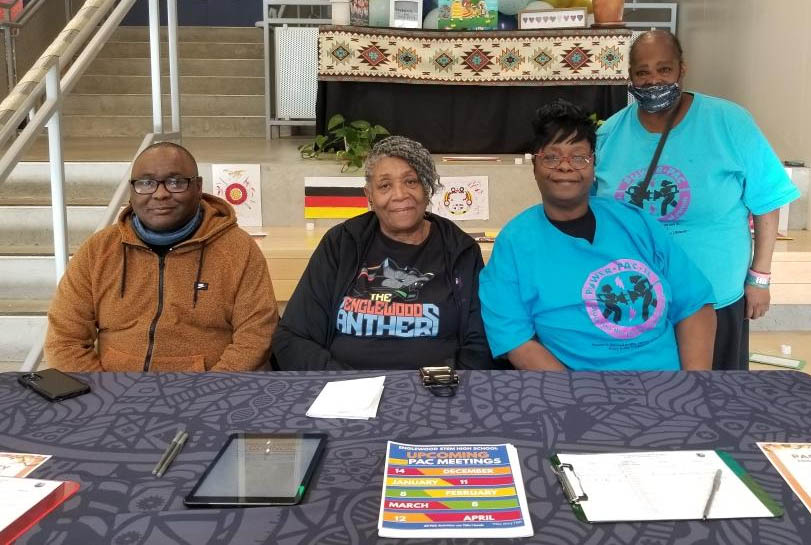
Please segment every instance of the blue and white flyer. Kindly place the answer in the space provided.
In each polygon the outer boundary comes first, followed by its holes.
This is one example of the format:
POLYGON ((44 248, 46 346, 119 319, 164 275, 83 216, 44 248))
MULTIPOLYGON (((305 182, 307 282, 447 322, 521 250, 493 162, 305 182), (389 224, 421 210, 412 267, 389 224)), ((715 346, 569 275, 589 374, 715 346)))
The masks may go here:
POLYGON ((515 446, 508 444, 484 445, 410 445, 389 441, 377 534, 382 537, 489 538, 512 538, 533 536, 533 530, 528 510, 519 460, 515 446))

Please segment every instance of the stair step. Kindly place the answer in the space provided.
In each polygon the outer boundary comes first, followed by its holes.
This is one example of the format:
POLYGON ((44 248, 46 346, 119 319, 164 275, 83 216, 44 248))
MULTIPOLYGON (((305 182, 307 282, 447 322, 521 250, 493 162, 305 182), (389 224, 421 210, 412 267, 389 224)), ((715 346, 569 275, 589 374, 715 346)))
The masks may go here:
MULTIPOLYGON (((65 198, 68 205, 85 206, 91 205, 106 206, 112 197, 117 186, 123 177, 129 173, 129 162, 101 162, 99 163, 65 163, 65 198)), ((6 181, 0 185, 0 206, 24 205, 50 205, 51 200, 50 175, 49 164, 44 162, 26 162, 18 164, 6 181)))
MULTIPOLYGON (((263 59, 208 59, 180 58, 179 63, 179 73, 184 76, 199 76, 230 77, 235 76, 264 77, 263 59)), ((151 74, 150 58, 97 58, 90 66, 85 75, 136 75, 143 76, 151 74)), ((162 58, 161 63, 162 74, 168 74, 168 59, 162 58)))
MULTIPOLYGON (((78 116, 65 116, 63 118, 63 129, 65 137, 105 137, 138 136, 151 131, 152 127, 152 116, 92 116, 88 115, 78 116)), ((182 116, 182 130, 184 137, 261 137, 265 135, 265 116, 182 116)))
MULTIPOLYGON (((64 163, 66 184, 87 185, 102 185, 115 187, 122 176, 129 171, 130 163, 126 161, 68 161, 64 163)), ((4 183, 0 184, 0 193, 5 186, 14 185, 47 184, 50 176, 50 164, 45 161, 25 161, 18 164, 4 183)), ((97 144, 102 145, 101 140, 97 144)))
MULTIPOLYGON (((262 43, 238 43, 220 42, 215 40, 214 42, 182 42, 178 44, 178 57, 183 58, 214 59, 264 59, 264 47, 262 43)), ((144 58, 149 57, 149 41, 109 41, 99 53, 99 58, 144 58)), ((162 57, 168 57, 168 47, 161 47, 160 52, 162 57)))
MULTIPOLYGON (((255 27, 224 27, 178 26, 178 42, 213 42, 217 41, 251 43, 263 43, 262 29, 255 27)), ((144 26, 121 26, 114 33, 111 39, 117 41, 149 41, 149 28, 144 26)), ((168 31, 167 27, 162 27, 159 32, 163 42, 167 41, 168 31)))
MULTIPOLYGON (((54 258, 47 256, 0 256, 0 275, 4 280, 0 285, 0 300, 13 300, 18 302, 27 301, 48 301, 53 295, 56 285, 56 276, 54 258)), ((6 313, 12 312, 10 307, 6 309, 6 313)))
MULTIPOLYGON (((11 300, 0 300, 0 372, 17 371, 20 367, 31 347, 34 340, 39 338, 47 323, 46 313, 48 308, 49 301, 26 301, 18 302, 11 300)), ((48 365, 40 365, 40 369, 44 369, 48 365)))
MULTIPOLYGON (((264 95, 264 77, 225 77, 203 76, 181 76, 179 80, 181 94, 224 95, 264 95)), ((85 74, 76 85, 73 92, 79 94, 151 94, 151 76, 111 75, 91 75, 85 74)), ((161 77, 161 91, 169 91, 169 77, 161 77)))
MULTIPOLYGON (((64 115, 119 115, 125 112, 131 115, 143 115, 152 117, 152 97, 148 94, 73 94, 66 97, 63 111, 64 115)), ((180 98, 181 112, 182 116, 209 116, 232 115, 263 116, 265 112, 264 95, 218 95, 184 94, 180 98)), ((170 95, 163 95, 162 107, 165 114, 170 111, 170 95)))
MULTIPOLYGON (((0 244, 0 257, 53 257, 54 253, 53 244, 34 245, 14 244, 15 245, 4 244, 0 244)), ((80 243, 75 243, 69 246, 69 255, 71 256, 79 249, 80 243)))
MULTIPOLYGON (((0 207, 13 206, 49 206, 51 202, 50 188, 41 189, 37 188, 36 190, 18 194, 4 194, 0 195, 0 207)), ((114 191, 110 191, 107 199, 97 193, 92 193, 82 188, 75 188, 71 190, 65 187, 65 201, 67 206, 106 206, 112 197, 114 191)))
MULTIPOLYGON (((47 313, 50 303, 50 299, 0 299, 0 317, 15 316, 41 316, 47 313)), ((5 344, 0 340, 0 347, 5 344)))
MULTIPOLYGON (((50 206, 10 206, 3 208, 0 214, 0 240, 4 241, 4 247, 23 246, 38 248, 51 248, 53 244, 52 210, 50 206)), ((79 244, 87 238, 95 229, 103 218, 106 207, 102 206, 67 206, 68 243, 74 246, 79 244)), ((10 276, 0 272, 0 287, 5 285, 10 276)))

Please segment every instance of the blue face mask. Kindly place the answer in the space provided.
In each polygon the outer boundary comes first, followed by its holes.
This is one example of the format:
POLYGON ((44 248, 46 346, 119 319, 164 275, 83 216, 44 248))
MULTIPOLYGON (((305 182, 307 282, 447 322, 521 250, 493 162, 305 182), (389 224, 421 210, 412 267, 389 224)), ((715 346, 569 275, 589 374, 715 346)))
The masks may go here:
POLYGON ((670 109, 675 105, 681 95, 681 91, 678 83, 672 83, 672 84, 638 87, 629 84, 628 89, 629 93, 637 100, 641 109, 649 113, 655 113, 670 109))

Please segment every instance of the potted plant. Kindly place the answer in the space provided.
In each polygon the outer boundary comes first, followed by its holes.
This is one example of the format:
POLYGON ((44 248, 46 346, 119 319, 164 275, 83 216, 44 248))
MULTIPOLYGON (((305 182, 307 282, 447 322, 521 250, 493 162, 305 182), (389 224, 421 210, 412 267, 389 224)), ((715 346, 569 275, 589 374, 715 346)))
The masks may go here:
POLYGON ((593 12, 596 25, 618 25, 622 24, 624 7, 624 0, 593 0, 593 12))
POLYGON ((311 143, 305 144, 298 148, 302 157, 307 159, 319 158, 323 155, 327 154, 344 163, 341 172, 359 169, 376 141, 385 136, 389 135, 389 131, 380 125, 374 125, 364 120, 357 120, 347 123, 344 117, 340 114, 335 114, 328 121, 326 135, 317 135, 311 143))

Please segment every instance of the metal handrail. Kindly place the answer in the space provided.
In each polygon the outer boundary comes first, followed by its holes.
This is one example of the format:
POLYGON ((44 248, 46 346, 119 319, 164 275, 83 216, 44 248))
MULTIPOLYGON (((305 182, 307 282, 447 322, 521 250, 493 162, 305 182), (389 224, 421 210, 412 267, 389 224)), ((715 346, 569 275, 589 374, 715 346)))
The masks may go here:
MULTIPOLYGON (((0 104, 0 147, 11 138, 11 144, 0 159, 0 183, 4 182, 42 129, 46 127, 48 135, 56 278, 57 284, 66 269, 68 259, 66 209, 64 197, 64 163, 62 155, 61 116, 63 97, 71 91, 79 79, 96 57, 136 0, 87 0, 85 4, 8 95, 0 104), (17 135, 17 127, 25 116, 30 117, 27 126, 17 135), (60 79, 60 75, 77 52, 78 56, 60 79), (99 28, 99 21, 109 13, 99 28), (95 31, 95 35, 87 42, 89 35, 95 31)), ((180 122, 179 81, 177 35, 177 11, 176 0, 167 0, 169 47, 169 68, 172 132, 164 132, 163 125, 160 82, 160 64, 159 9, 158 0, 149 0, 150 22, 150 47, 153 111, 153 132, 145 136, 136 155, 157 139, 180 139, 180 122)), ((128 176, 123 176, 95 231, 112 223, 128 193, 128 176)), ((45 332, 44 328, 38 335, 20 370, 27 371, 36 369, 42 356, 45 332)))
MULTIPOLYGON (((16 132, 17 128, 39 99, 44 85, 44 77, 54 60, 58 61, 60 71, 64 70, 89 37, 96 29, 101 20, 115 4, 115 0, 88 0, 85 4, 46 50, 0 104, 0 123, 4 124, 0 131, 0 147, 16 132)), ((124 0, 110 16, 117 19, 114 26, 102 26, 97 33, 106 37, 100 45, 94 46, 100 49, 131 7, 134 1, 124 0)), ((82 73, 99 52, 88 45, 84 54, 86 59, 81 63, 82 73)), ((5 179, 8 173, 0 170, 0 184, 5 179)), ((66 92, 72 91, 73 82, 66 92)), ((81 64, 78 57, 75 64, 81 64)))

